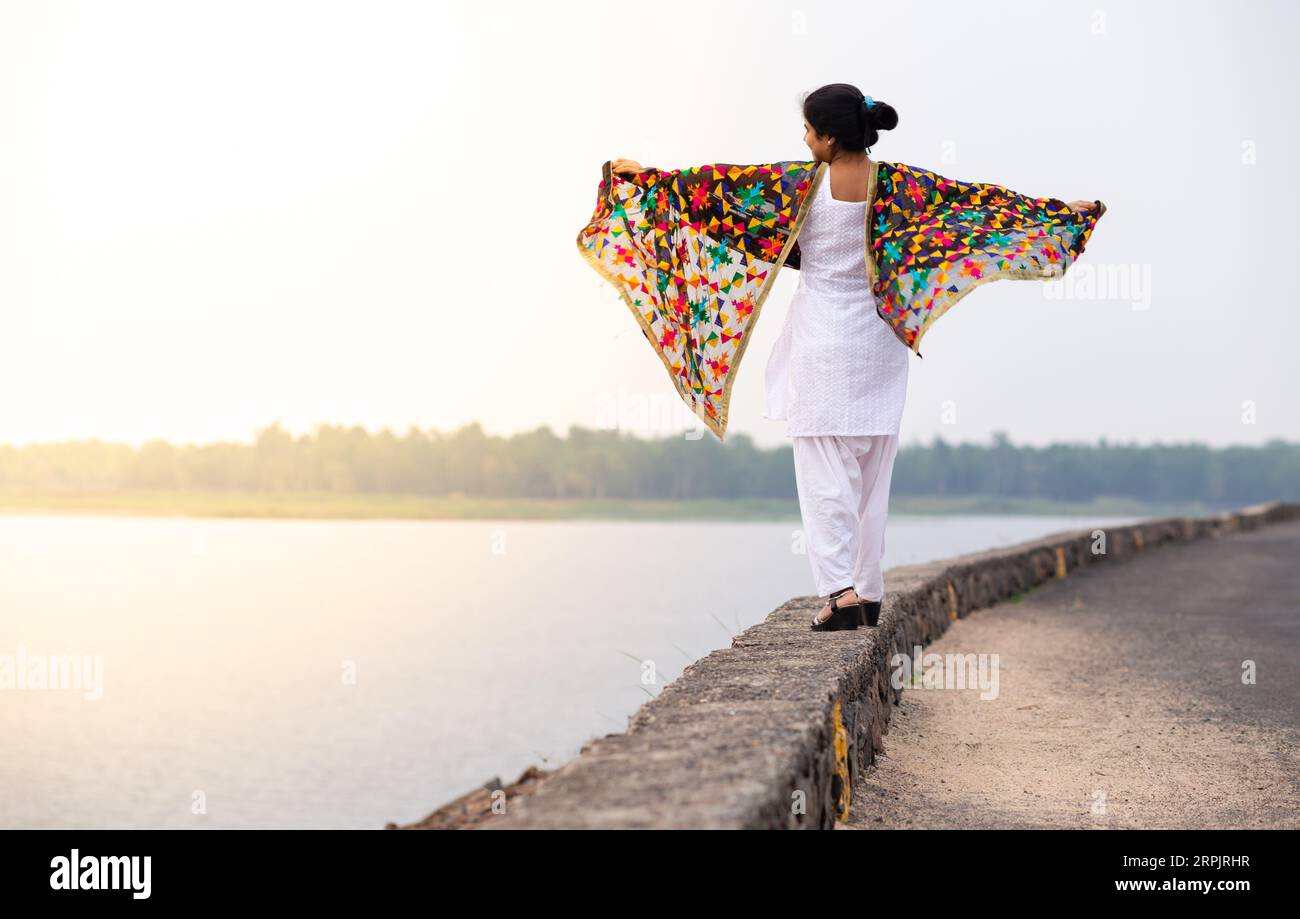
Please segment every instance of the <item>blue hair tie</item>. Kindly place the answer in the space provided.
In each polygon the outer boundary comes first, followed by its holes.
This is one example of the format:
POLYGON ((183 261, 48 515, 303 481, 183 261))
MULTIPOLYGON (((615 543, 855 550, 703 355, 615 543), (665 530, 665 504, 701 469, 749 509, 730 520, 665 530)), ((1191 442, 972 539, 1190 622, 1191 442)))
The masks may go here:
POLYGON ((874 107, 875 103, 874 99, 870 96, 864 94, 863 100, 868 110, 872 109, 874 107))

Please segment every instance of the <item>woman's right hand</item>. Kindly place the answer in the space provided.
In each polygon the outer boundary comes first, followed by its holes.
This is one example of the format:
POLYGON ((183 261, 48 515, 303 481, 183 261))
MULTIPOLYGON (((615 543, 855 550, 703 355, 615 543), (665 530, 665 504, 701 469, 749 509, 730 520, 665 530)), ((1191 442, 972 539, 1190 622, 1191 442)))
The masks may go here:
POLYGON ((634 160, 628 159, 620 158, 612 160, 611 165, 611 171, 616 174, 634 174, 646 171, 646 168, 634 160))

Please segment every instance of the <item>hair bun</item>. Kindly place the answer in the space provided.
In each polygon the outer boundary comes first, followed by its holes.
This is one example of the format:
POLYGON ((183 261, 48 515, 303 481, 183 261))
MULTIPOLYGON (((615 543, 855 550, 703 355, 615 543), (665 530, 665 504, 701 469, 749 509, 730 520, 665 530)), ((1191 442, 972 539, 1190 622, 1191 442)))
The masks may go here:
POLYGON ((896 127, 898 123, 898 115, 894 108, 887 103, 875 100, 873 105, 867 110, 868 122, 875 130, 890 130, 896 127))

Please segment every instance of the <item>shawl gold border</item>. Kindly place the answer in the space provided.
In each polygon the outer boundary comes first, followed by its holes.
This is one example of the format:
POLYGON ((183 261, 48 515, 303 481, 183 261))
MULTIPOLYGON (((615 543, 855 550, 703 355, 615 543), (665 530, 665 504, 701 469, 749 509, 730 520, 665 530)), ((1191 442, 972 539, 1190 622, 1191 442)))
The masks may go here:
POLYGON ((869 171, 866 201, 868 205, 866 209, 865 220, 865 261, 868 281, 873 291, 876 283, 876 266, 872 249, 872 222, 877 184, 877 173, 881 167, 880 163, 872 161, 872 167, 869 171))
MULTIPOLYGON (((811 186, 801 205, 782 250, 759 293, 748 325, 733 359, 731 370, 724 385, 718 420, 716 424, 702 409, 694 408, 694 414, 723 442, 729 415, 729 404, 733 385, 738 375, 741 362, 766 300, 778 274, 785 264, 808 214, 810 205, 822 182, 827 164, 823 162, 815 170, 811 186)), ((576 236, 576 245, 583 258, 603 278, 614 286, 659 356, 676 389, 677 374, 652 333, 649 324, 623 288, 621 281, 599 261, 599 257, 582 243, 586 227, 576 236)), ((602 178, 610 181, 608 193, 612 202, 613 190, 611 161, 606 161, 602 168, 602 178)))
POLYGON ((971 292, 986 283, 1002 279, 1047 280, 1062 277, 1068 265, 1057 270, 1027 269, 1006 269, 990 274, 984 275, 944 303, 940 308, 932 310, 917 329, 911 350, 915 351, 920 357, 919 348, 922 337, 934 322, 971 292))
POLYGON ((700 419, 722 439, 729 416, 729 405, 732 387, 738 375, 741 361, 759 318, 761 309, 767 298, 778 274, 784 266, 789 254, 795 243, 810 210, 810 206, 824 179, 828 164, 822 161, 815 170, 811 187, 801 203, 789 236, 756 301, 751 319, 735 356, 732 369, 724 386, 719 423, 716 427, 710 424, 706 416, 700 419))

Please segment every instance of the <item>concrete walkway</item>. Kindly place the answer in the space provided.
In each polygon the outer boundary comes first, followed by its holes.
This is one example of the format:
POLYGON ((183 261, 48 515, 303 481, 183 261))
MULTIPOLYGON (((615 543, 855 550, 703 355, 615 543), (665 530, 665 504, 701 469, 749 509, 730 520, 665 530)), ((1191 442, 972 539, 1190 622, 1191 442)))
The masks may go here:
POLYGON ((884 738, 884 751, 856 784, 847 828, 956 827, 1300 827, 1300 520, 1143 553, 1122 563, 1086 567, 1030 591, 1018 602, 1005 602, 956 621, 925 653, 999 654, 997 697, 983 700, 979 689, 905 689, 884 738), (1246 661, 1255 662, 1255 685, 1242 684, 1246 661))

